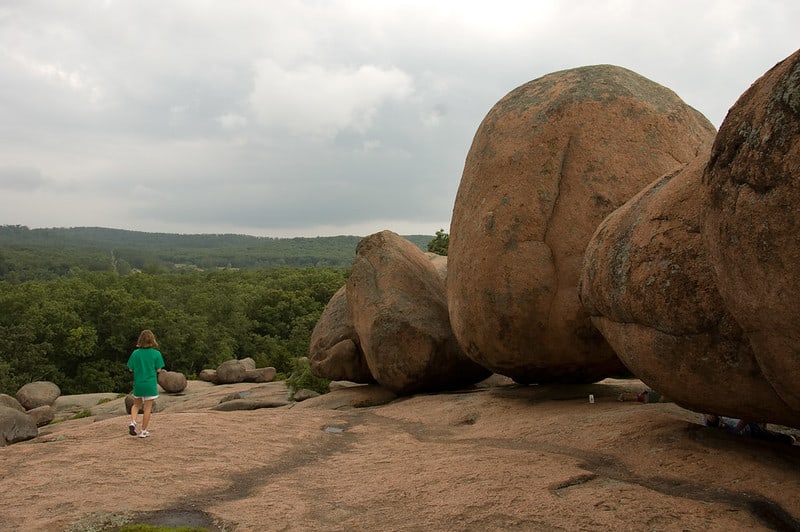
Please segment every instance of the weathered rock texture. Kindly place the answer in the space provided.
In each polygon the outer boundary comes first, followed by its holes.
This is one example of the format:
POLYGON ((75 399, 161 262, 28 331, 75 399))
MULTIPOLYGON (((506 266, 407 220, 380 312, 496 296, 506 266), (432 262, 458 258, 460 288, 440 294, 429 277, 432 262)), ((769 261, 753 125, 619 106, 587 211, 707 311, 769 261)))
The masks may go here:
POLYGON ((48 424, 55 419, 55 407, 48 405, 43 405, 27 411, 27 413, 34 421, 37 427, 40 427, 48 424))
POLYGON ((275 367, 264 367, 262 368, 248 369, 245 374, 245 382, 263 383, 270 382, 276 377, 277 371, 275 367))
POLYGON ((628 368, 647 384, 686 408, 701 412, 714 412, 741 418, 800 426, 800 413, 791 411, 775 392, 762 374, 747 339, 732 317, 724 308, 701 235, 705 196, 699 193, 703 171, 709 155, 705 152, 683 170, 660 178, 606 218, 588 244, 580 288, 581 301, 595 324, 628 368))
POLYGON ((426 252, 425 255, 433 264, 441 278, 446 284, 447 270, 447 256, 438 255, 438 254, 430 252, 426 252))
POLYGON ((346 286, 342 286, 331 298, 325 308, 311 335, 308 357, 312 373, 318 377, 334 380, 343 380, 361 383, 370 383, 374 381, 359 343, 358 335, 353 327, 352 320, 349 314, 346 290, 346 286))
POLYGON ((288 390, 282 387, 267 386, 255 387, 234 393, 221 399, 217 405, 211 409, 221 411, 252 410, 264 408, 276 408, 290 404, 288 390))
POLYGON ((17 399, 9 395, 0 393, 0 406, 4 406, 12 408, 24 412, 25 408, 21 405, 17 399))
POLYGON ((245 378, 247 370, 246 365, 239 360, 234 359, 230 360, 227 360, 218 366, 216 373, 216 383, 221 384, 229 384, 243 382, 245 378))
POLYGON ((52 406, 61 393, 60 388, 54 383, 47 381, 36 381, 24 385, 16 392, 16 398, 23 407, 27 410, 46 405, 52 406))
POLYGON ((158 385, 167 393, 180 393, 187 387, 187 379, 183 373, 170 371, 159 372, 157 376, 158 385))
POLYGON ((383 231, 363 238, 358 246, 351 273, 346 285, 346 295, 350 316, 371 374, 379 384, 399 394, 447 389, 477 382, 488 376, 490 372, 468 358, 460 348, 451 330, 448 315, 445 285, 432 261, 415 245, 391 231, 383 231))
POLYGON ((800 411, 800 228, 800 50, 775 66, 749 88, 730 110, 714 143, 704 180, 709 203, 703 233, 716 274, 722 300, 749 337, 761 369, 778 394, 796 411, 800 411))
POLYGON ((0 405, 0 447, 34 438, 38 435, 38 428, 33 417, 14 408, 0 405))
POLYGON ((530 82, 510 92, 491 109, 479 127, 467 157, 453 212, 448 255, 448 302, 453 331, 468 356, 480 364, 523 383, 558 381, 593 381, 623 368, 620 362, 579 305, 577 288, 585 246, 597 226, 605 217, 656 178, 692 160, 714 140, 714 126, 671 91, 627 69, 602 64, 554 73, 530 82))
POLYGON ((217 373, 216 369, 204 369, 199 372, 197 378, 201 381, 210 382, 217 384, 217 373))

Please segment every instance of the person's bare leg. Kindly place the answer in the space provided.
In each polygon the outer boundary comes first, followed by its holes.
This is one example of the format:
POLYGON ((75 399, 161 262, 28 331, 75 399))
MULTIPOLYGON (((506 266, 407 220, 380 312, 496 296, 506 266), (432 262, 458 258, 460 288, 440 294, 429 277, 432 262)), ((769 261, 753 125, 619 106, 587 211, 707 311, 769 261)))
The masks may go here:
POLYGON ((151 415, 151 412, 154 401, 154 399, 144 400, 143 415, 142 430, 147 430, 147 429, 151 415))
POLYGON ((135 424, 137 420, 138 414, 142 406, 142 398, 134 398, 134 401, 130 411, 131 422, 135 424))

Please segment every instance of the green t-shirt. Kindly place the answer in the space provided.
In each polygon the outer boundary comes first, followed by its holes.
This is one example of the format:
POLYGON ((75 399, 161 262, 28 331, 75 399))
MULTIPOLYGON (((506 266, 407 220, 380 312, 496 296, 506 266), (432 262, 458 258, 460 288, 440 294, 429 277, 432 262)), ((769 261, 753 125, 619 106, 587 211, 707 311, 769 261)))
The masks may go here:
POLYGON ((127 363, 128 368, 133 371, 134 377, 133 396, 142 397, 158 396, 157 379, 157 370, 164 367, 162 355, 159 351, 153 348, 137 348, 131 355, 127 363))

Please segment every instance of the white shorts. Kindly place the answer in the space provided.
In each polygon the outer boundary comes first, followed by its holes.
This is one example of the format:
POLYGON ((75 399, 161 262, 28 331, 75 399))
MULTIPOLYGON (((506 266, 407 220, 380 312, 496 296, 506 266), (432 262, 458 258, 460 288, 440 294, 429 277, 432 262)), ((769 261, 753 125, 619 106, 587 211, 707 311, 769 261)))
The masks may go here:
POLYGON ((152 396, 147 396, 141 397, 133 395, 133 398, 136 399, 142 399, 145 401, 158 399, 158 395, 152 396))

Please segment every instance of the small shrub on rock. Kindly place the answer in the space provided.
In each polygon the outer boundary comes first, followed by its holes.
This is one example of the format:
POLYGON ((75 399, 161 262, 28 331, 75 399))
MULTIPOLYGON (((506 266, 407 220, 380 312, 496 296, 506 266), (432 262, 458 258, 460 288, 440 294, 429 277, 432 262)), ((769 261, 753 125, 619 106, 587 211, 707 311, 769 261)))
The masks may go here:
POLYGON ((291 374, 286 380, 286 384, 293 394, 299 390, 304 389, 312 390, 325 395, 329 390, 330 380, 318 377, 312 374, 309 361, 307 357, 297 358, 294 364, 294 368, 291 374))

